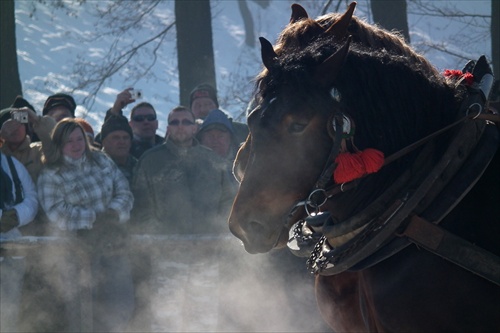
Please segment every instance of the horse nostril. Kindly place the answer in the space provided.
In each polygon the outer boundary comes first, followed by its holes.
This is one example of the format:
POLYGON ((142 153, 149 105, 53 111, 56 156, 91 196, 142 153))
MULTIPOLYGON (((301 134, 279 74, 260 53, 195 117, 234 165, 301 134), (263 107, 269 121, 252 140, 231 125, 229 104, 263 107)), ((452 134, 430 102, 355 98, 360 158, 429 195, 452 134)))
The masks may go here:
POLYGON ((265 228, 264 227, 260 222, 256 221, 250 221, 247 226, 248 230, 246 230, 250 233, 255 234, 261 234, 263 233, 265 228))

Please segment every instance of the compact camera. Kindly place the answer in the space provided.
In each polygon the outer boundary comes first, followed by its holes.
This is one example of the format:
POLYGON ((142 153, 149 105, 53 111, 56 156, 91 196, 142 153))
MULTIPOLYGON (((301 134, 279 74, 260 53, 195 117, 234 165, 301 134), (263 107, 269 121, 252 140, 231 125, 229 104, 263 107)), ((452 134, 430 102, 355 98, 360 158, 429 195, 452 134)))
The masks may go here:
POLYGON ((135 100, 143 98, 142 97, 142 91, 140 90, 132 89, 134 90, 130 90, 131 98, 135 100))
POLYGON ((28 111, 14 111, 12 114, 12 119, 13 119, 21 123, 28 123, 28 111))

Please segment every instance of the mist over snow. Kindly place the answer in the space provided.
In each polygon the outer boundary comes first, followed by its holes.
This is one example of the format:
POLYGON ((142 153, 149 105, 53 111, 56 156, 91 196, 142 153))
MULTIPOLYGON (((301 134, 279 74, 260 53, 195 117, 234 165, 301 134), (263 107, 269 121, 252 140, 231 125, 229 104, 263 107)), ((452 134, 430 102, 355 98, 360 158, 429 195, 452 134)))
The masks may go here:
MULTIPOLYGON (((16 26, 19 67, 24 97, 34 105, 38 112, 42 110, 45 99, 51 94, 63 91, 70 91, 76 86, 72 77, 76 57, 84 57, 95 63, 102 61, 113 41, 111 37, 89 41, 88 37, 99 28, 100 23, 92 14, 96 5, 104 2, 92 0, 80 5, 70 1, 64 2, 72 8, 70 13, 33 1, 16 1, 16 26), (34 15, 29 17, 35 7, 34 15)), ((227 0, 211 0, 213 21, 213 40, 220 105, 236 118, 244 121, 241 116, 245 109, 253 87, 252 79, 261 69, 260 47, 257 40, 253 49, 244 44, 245 32, 237 1, 227 0), (245 101, 232 100, 228 93, 235 85, 235 77, 248 96, 245 101)), ((428 40, 440 42, 458 54, 475 60, 482 54, 491 55, 490 37, 477 27, 458 24, 455 20, 441 17, 427 17, 413 14, 413 4, 409 1, 408 8, 412 44, 426 55, 438 69, 453 68, 461 69, 465 62, 444 53, 423 48, 421 44, 428 40), (477 34, 476 42, 461 46, 459 41, 453 41, 452 37, 458 33, 477 34)), ((160 115, 159 134, 164 134, 166 126, 166 114, 178 104, 179 98, 175 30, 162 44, 159 58, 153 69, 154 77, 146 77, 133 85, 144 92, 144 100, 152 103, 160 115)), ((252 1, 246 1, 253 17, 256 37, 262 36, 274 43, 278 34, 288 22, 291 12, 290 7, 293 2, 300 2, 312 17, 317 17, 321 11, 324 1, 271 0, 269 7, 264 9, 252 1)), ((90 110, 79 104, 76 115, 86 119, 99 131, 106 110, 112 106, 117 93, 132 85, 125 71, 114 76, 99 92, 90 110)), ((433 3, 454 7, 466 13, 490 15, 491 1, 476 1, 442 1, 433 3)), ((172 21, 174 16, 174 1, 167 1, 163 4, 164 12, 154 13, 166 23, 172 21)), ((371 21, 368 1, 360 0, 354 14, 371 21)), ((73 94, 78 104, 89 92, 76 90, 73 94)), ((340 11, 344 11, 347 5, 342 5, 340 11)), ((135 39, 131 32, 130 43, 135 39)))

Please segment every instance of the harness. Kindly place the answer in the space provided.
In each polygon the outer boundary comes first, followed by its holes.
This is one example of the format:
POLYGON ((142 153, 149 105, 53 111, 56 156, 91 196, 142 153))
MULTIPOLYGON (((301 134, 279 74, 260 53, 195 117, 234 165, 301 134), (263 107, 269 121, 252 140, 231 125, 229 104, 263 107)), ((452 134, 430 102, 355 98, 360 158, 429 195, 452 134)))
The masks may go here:
POLYGON ((459 118, 453 123, 406 147, 385 159, 384 167, 418 148, 422 148, 416 158, 415 165, 424 165, 433 149, 433 139, 444 133, 453 133, 450 144, 438 162, 433 167, 418 174, 418 170, 407 170, 392 183, 386 191, 360 212, 340 223, 335 222, 329 211, 321 211, 322 207, 337 194, 356 188, 360 180, 326 188, 335 167, 334 158, 338 154, 342 123, 338 119, 333 123, 335 130, 334 142, 327 164, 307 199, 297 203, 291 210, 286 223, 290 223, 302 206, 308 216, 291 226, 288 247, 297 256, 309 256, 307 266, 312 274, 333 275, 348 270, 359 270, 367 268, 397 253, 412 243, 416 244, 500 286, 500 258, 441 228, 437 225, 463 198, 475 184, 486 169, 496 152, 500 143, 498 128, 492 122, 500 123, 500 116, 485 108, 493 80, 491 70, 484 56, 475 63, 467 65, 474 76, 482 80, 469 89, 469 97, 463 102, 459 118))

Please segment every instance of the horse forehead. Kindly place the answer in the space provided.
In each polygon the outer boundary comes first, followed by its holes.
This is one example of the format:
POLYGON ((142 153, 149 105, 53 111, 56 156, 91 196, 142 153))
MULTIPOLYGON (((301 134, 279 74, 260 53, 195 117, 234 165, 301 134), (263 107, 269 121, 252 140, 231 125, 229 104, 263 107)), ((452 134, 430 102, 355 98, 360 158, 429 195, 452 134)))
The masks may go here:
POLYGON ((255 107, 248 116, 248 124, 250 128, 254 127, 272 129, 285 121, 285 120, 297 117, 303 117, 311 114, 311 110, 303 99, 298 99, 291 95, 284 94, 279 96, 273 96, 263 100, 259 103, 255 107))

